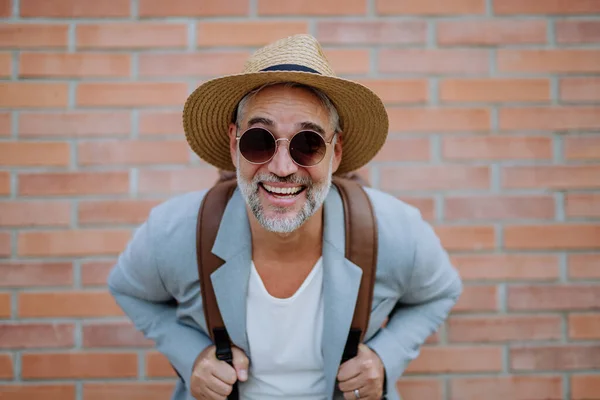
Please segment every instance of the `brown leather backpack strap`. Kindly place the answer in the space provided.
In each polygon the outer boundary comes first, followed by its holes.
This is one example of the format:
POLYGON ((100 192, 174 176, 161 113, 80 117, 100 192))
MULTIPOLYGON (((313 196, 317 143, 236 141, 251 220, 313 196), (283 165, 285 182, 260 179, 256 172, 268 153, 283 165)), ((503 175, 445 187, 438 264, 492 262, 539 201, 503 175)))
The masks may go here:
POLYGON ((347 258, 363 270, 357 301, 349 335, 343 357, 343 362, 357 355, 358 344, 362 342, 367 329, 370 317, 376 272, 378 240, 376 221, 372 206, 367 194, 359 183, 341 178, 334 178, 333 182, 340 192, 344 208, 345 230, 346 239, 345 244, 345 253, 347 258))
MULTIPOLYGON (((212 250, 226 206, 238 183, 234 179, 214 185, 206 194, 199 209, 197 221, 197 235, 196 240, 197 258, 200 286, 203 302, 203 306, 208 332, 216 347, 216 354, 218 359, 225 361, 232 365, 232 357, 230 341, 218 306, 210 275, 224 263, 222 259, 213 254, 212 250)), ((239 394, 236 383, 228 399, 238 399, 239 394)))

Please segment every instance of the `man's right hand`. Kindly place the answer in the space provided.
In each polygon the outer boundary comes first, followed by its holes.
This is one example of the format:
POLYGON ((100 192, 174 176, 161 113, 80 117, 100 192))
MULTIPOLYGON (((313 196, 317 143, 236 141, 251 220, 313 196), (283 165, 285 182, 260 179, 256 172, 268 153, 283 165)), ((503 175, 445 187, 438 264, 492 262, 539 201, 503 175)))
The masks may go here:
POLYGON ((191 393, 194 398, 198 400, 210 399, 211 400, 226 400, 228 395, 231 393, 234 383, 238 380, 243 382, 247 380, 248 376, 248 372, 249 360, 241 349, 232 346, 233 361, 234 369, 227 363, 216 358, 216 348, 214 345, 206 348, 196 359, 193 370, 191 380, 191 393))

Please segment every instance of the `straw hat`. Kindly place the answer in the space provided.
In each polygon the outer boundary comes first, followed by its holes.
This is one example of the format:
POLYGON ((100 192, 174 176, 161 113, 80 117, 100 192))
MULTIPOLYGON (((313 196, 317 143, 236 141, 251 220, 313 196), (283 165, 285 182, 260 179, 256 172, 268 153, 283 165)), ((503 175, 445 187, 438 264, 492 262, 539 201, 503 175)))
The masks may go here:
POLYGON ((206 82, 197 88, 187 99, 183 113, 183 125, 187 141, 193 150, 200 158, 222 170, 236 171, 231 159, 229 148, 228 127, 233 120, 239 101, 249 92, 265 84, 284 82, 294 82, 314 87, 324 92, 331 100, 339 113, 341 126, 343 133, 343 149, 342 160, 336 174, 341 174, 359 169, 373 158, 384 144, 388 130, 388 117, 381 99, 368 88, 355 82, 336 77, 316 39, 309 35, 301 34, 279 40, 258 50, 247 60, 242 73, 218 78, 206 82))

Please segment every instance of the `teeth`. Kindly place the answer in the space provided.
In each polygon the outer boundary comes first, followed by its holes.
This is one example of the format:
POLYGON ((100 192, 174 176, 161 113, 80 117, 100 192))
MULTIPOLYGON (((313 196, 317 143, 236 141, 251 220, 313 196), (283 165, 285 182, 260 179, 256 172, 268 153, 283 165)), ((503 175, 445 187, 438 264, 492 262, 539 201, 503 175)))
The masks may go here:
POLYGON ((264 188, 270 192, 274 193, 281 194, 289 195, 297 193, 303 188, 299 187, 295 187, 285 188, 274 187, 264 184, 263 183, 264 188))

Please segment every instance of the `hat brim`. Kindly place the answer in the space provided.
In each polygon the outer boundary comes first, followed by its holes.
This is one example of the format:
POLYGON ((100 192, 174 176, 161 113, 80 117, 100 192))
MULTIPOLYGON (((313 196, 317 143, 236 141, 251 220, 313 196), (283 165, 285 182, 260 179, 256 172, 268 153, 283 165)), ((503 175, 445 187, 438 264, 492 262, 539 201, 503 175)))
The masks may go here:
POLYGON ((388 117, 384 105, 379 97, 365 86, 349 80, 306 72, 270 71, 226 76, 208 81, 197 88, 187 99, 183 113, 183 125, 186 138, 191 148, 200 158, 222 170, 235 171, 231 158, 228 133, 229 125, 232 121, 238 102, 249 92, 263 85, 282 82, 294 82, 314 87, 324 92, 330 99, 338 111, 343 132, 343 147, 342 160, 335 174, 341 174, 357 170, 369 162, 383 146, 388 133, 388 117))

